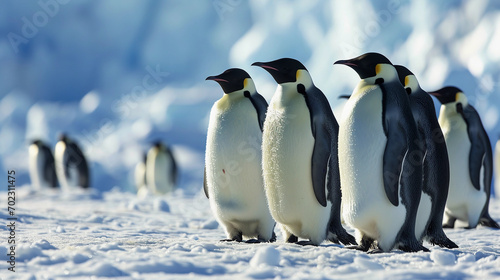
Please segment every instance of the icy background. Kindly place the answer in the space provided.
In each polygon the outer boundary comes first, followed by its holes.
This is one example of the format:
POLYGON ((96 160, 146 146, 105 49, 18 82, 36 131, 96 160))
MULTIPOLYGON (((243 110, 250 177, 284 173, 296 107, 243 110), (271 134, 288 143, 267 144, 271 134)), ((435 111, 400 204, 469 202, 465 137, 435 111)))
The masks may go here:
POLYGON ((124 190, 133 190, 131 176, 133 167, 153 140, 161 139, 173 146, 182 168, 181 186, 184 191, 191 193, 199 192, 208 115, 211 104, 223 94, 216 83, 203 81, 207 76, 218 74, 230 67, 239 67, 247 70, 254 79, 259 92, 270 100, 276 85, 266 72, 249 65, 253 62, 288 57, 299 59, 309 69, 317 86, 324 91, 333 107, 341 103, 336 96, 350 93, 358 80, 355 72, 343 67, 333 66, 334 61, 353 57, 368 51, 382 52, 394 63, 405 65, 415 73, 424 89, 433 90, 445 85, 455 85, 463 89, 480 114, 494 144, 500 133, 499 115, 500 35, 500 2, 484 0, 464 1, 268 1, 217 0, 211 1, 120 1, 116 0, 96 1, 43 0, 37 1, 1 1, 0 17, 0 153, 2 170, 15 169, 22 183, 28 183, 27 168, 27 145, 31 139, 42 138, 54 146, 59 132, 65 131, 79 142, 90 159, 92 167, 92 186, 106 191, 117 185, 124 190))
MULTIPOLYGON (((25 229, 19 254, 27 277, 72 276, 121 276, 135 278, 144 273, 162 278, 163 273, 184 273, 186 278, 223 274, 251 278, 281 277, 318 278, 339 275, 343 278, 371 276, 384 279, 391 270, 391 278, 420 277, 499 277, 499 232, 483 228, 473 231, 454 230, 446 233, 464 249, 454 250, 435 249, 430 253, 406 254, 394 253, 370 257, 329 244, 318 249, 284 245, 280 239, 275 247, 263 244, 253 247, 213 243, 224 237, 221 229, 213 219, 201 190, 206 131, 210 106, 223 94, 218 84, 204 80, 207 76, 218 74, 231 67, 245 68, 254 79, 259 92, 269 101, 277 85, 266 72, 249 65, 253 62, 291 57, 302 61, 309 70, 316 84, 327 96, 336 113, 342 102, 336 96, 350 93, 359 80, 355 72, 342 66, 333 66, 334 61, 353 57, 368 51, 382 52, 395 64, 405 65, 415 73, 423 89, 434 90, 446 85, 455 85, 462 89, 479 112, 493 145, 500 136, 499 108, 500 44, 500 2, 491 0, 447 1, 416 0, 412 1, 359 1, 209 0, 205 1, 115 0, 90 1, 72 0, 0 1, 0 170, 15 169, 23 201, 21 207, 25 229), (93 192, 88 194, 35 193, 29 185, 27 157, 29 141, 39 137, 54 147, 59 132, 66 132, 80 143, 90 162, 93 192), (158 138, 173 146, 181 168, 180 189, 170 196, 142 201, 135 199, 132 175, 134 167, 150 144, 158 138)), ((498 200, 492 200, 492 216, 498 220, 500 213, 498 200)), ((8 249, 0 245, 0 255, 8 249)), ((6 206, 3 194, 0 202, 6 206)))

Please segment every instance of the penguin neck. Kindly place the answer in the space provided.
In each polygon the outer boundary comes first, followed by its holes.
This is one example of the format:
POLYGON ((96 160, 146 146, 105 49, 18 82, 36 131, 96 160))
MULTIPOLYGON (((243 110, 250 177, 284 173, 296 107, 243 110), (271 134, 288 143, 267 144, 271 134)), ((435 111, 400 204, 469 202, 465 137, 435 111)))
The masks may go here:
POLYGON ((253 94, 257 91, 255 91, 255 87, 244 87, 246 88, 229 93, 225 93, 221 99, 217 102, 217 108, 220 110, 226 110, 233 105, 238 102, 239 102, 245 98, 244 94, 246 90, 247 91, 251 94, 253 94))
POLYGON ((378 84, 378 80, 382 78, 384 83, 395 82, 400 83, 396 69, 391 65, 385 64, 378 64, 380 65, 380 69, 378 73, 375 76, 366 78, 361 80, 362 81, 368 85, 373 85, 378 84))
POLYGON ((463 127, 461 126, 466 126, 466 124, 461 114, 457 112, 456 106, 457 102, 453 102, 445 104, 441 105, 441 107, 439 117, 439 123, 442 124, 449 123, 450 128, 454 128, 457 129, 463 127))

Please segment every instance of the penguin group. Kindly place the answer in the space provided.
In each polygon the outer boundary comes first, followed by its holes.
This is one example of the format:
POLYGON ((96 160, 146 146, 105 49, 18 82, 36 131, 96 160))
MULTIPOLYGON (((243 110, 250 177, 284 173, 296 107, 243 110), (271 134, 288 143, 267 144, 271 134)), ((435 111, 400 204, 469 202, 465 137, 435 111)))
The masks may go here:
POLYGON ((430 251, 423 245, 423 241, 446 248, 458 248, 456 244, 447 237, 442 228, 453 228, 457 219, 464 228, 475 228, 478 224, 494 228, 500 228, 488 213, 493 167, 492 148, 479 116, 462 91, 456 87, 447 87, 428 93, 421 88, 415 75, 404 66, 394 65, 384 55, 377 53, 366 53, 352 59, 338 60, 333 64, 348 66, 359 75, 360 80, 345 104, 340 116, 335 116, 325 95, 314 85, 311 75, 303 64, 295 59, 284 58, 268 62, 256 62, 252 64, 266 70, 278 84, 269 104, 258 92, 250 75, 243 69, 231 68, 218 75, 205 78, 217 82, 223 90, 223 96, 215 102, 210 112, 206 146, 203 188, 214 216, 223 227, 227 238, 222 241, 276 242, 275 226, 279 224, 284 242, 302 245, 320 245, 325 240, 370 253, 385 252, 397 249, 407 252, 430 251), (431 95, 442 104, 438 120, 431 95), (355 237, 348 233, 343 222, 355 230, 355 237))
POLYGON ((31 180, 33 186, 38 189, 51 188, 55 189, 59 186, 64 190, 70 190, 79 187, 85 189, 90 188, 90 182, 89 167, 86 158, 77 143, 65 134, 61 134, 58 141, 55 146, 54 155, 48 145, 39 139, 33 140, 29 147, 29 173, 31 180))

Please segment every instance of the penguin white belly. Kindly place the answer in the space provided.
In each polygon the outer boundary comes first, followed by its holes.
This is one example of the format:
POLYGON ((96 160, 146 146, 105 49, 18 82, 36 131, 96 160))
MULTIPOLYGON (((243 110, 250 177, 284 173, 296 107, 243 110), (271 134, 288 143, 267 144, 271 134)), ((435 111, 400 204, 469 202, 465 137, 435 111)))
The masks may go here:
MULTIPOLYGON (((468 222, 470 227, 475 227, 478 223, 481 212, 486 201, 486 195, 482 181, 483 176, 480 176, 481 182, 481 190, 476 190, 472 184, 469 173, 469 155, 471 147, 466 128, 465 122, 459 117, 449 120, 457 125, 452 129, 445 129, 450 127, 449 123, 444 123, 440 117, 440 125, 445 128, 443 131, 447 146, 449 158, 450 170, 450 180, 448 198, 446 204, 445 213, 457 218, 462 221, 468 222)), ((481 174, 484 172, 481 168, 481 174)))
POLYGON ((43 177, 42 179, 43 169, 43 162, 42 155, 43 154, 39 153, 39 148, 35 145, 31 145, 29 148, 29 172, 32 184, 33 187, 37 188, 41 188, 42 187, 42 183, 43 177))
POLYGON ((165 194, 169 192, 173 191, 174 187, 172 181, 170 172, 172 164, 168 155, 164 152, 158 152, 154 158, 154 161, 150 176, 151 180, 153 183, 151 184, 153 193, 161 194, 165 194))
POLYGON ((343 219, 358 231, 358 243, 361 234, 366 235, 378 241, 380 247, 386 250, 390 250, 394 243, 396 237, 405 221, 406 209, 401 202, 397 207, 391 204, 385 192, 383 177, 383 158, 387 140, 382 125, 382 91, 377 87, 365 87, 360 83, 346 104, 339 126, 339 163, 342 191, 343 205, 343 219))
POLYGON ((206 153, 206 166, 208 190, 211 208, 218 220, 223 223, 228 231, 233 228, 242 232, 243 236, 254 237, 261 233, 263 238, 270 239, 274 223, 268 209, 264 192, 261 163, 261 146, 262 134, 257 119, 257 114, 250 100, 243 100, 229 104, 228 100, 217 101, 212 109, 208 131, 206 153))
POLYGON ((144 162, 141 162, 137 163, 134 173, 134 179, 137 190, 144 188, 146 185, 146 181, 145 177, 146 171, 146 165, 144 162))
POLYGON ((315 196, 312 183, 311 170, 311 163, 314 141, 312 134, 310 119, 310 113, 303 97, 299 96, 289 101, 286 107, 281 105, 280 92, 276 92, 269 107, 264 128, 263 143, 263 165, 266 194, 273 219, 282 225, 283 229, 298 237, 310 239, 314 243, 319 244, 325 239, 330 215, 331 203, 327 201, 327 207, 321 206, 315 196))
POLYGON ((69 190, 71 185, 66 176, 66 173, 64 164, 64 160, 66 149, 66 145, 62 142, 58 142, 56 145, 54 155, 55 160, 56 174, 60 184, 62 190, 69 190))
POLYGON ((421 198, 419 204, 416 218, 415 231, 415 235, 418 240, 420 240, 424 234, 424 232, 429 221, 432 207, 432 202, 431 197, 427 194, 423 192, 422 191, 421 198))

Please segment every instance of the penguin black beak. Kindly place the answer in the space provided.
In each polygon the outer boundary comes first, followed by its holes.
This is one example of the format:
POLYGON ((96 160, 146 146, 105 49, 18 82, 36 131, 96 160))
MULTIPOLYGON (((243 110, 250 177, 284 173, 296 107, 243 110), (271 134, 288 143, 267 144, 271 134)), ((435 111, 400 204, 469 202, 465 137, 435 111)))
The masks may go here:
POLYGON ((342 95, 338 96, 338 99, 348 99, 352 96, 350 95, 342 95))
POLYGON ((210 76, 205 79, 207 80, 212 80, 218 82, 228 82, 226 83, 230 82, 226 80, 221 78, 218 76, 210 76))
POLYGON ((265 69, 269 71, 270 70, 276 71, 278 72, 280 71, 276 68, 271 66, 266 63, 260 62, 255 62, 250 65, 252 66, 258 66, 265 69))
POLYGON ((351 68, 358 74, 361 79, 366 79, 364 78, 372 77, 376 75, 374 67, 372 68, 374 69, 367 69, 361 64, 357 62, 361 62, 355 58, 356 59, 344 60, 339 60, 334 63, 334 65, 337 64, 349 66, 351 68))
POLYGON ((355 63, 352 62, 352 60, 339 60, 333 63, 335 64, 333 65, 338 64, 345 65, 350 67, 353 68, 358 68, 359 66, 355 63))
POLYGON ((435 97, 439 100, 440 103, 444 104, 444 97, 442 93, 442 91, 441 93, 439 89, 438 91, 432 92, 427 92, 431 95, 435 97))

